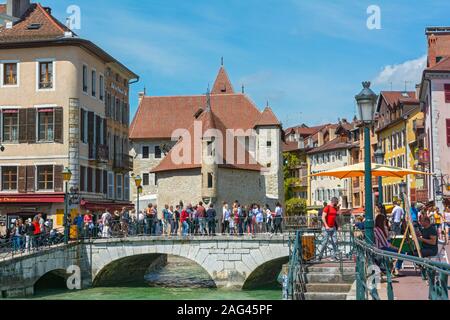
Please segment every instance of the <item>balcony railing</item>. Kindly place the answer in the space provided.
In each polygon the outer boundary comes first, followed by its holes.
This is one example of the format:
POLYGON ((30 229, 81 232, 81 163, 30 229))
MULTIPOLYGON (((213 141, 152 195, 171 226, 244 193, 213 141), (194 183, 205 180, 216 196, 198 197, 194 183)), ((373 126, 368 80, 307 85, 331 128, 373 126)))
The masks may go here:
POLYGON ((107 145, 99 145, 97 148, 97 153, 96 158, 98 162, 103 163, 107 163, 109 160, 109 149, 107 145))
POLYGON ((115 154, 113 165, 114 169, 124 171, 128 171, 128 172, 133 170, 133 157, 127 154, 122 154, 118 153, 120 154, 115 154))

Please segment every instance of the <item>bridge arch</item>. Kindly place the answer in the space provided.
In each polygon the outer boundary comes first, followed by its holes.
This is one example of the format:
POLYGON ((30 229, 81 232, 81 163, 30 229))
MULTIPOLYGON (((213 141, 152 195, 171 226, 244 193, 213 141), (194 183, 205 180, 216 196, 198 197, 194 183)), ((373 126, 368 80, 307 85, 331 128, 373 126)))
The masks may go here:
POLYGON ((34 283, 33 288, 34 295, 35 294, 42 290, 55 289, 67 289, 67 281, 68 275, 65 269, 59 268, 61 269, 56 269, 48 271, 42 275, 38 277, 34 283))
POLYGON ((244 282, 242 289, 247 290, 271 287, 278 284, 277 279, 280 272, 283 266, 289 262, 289 256, 282 256, 262 263, 255 268, 247 277, 244 282))

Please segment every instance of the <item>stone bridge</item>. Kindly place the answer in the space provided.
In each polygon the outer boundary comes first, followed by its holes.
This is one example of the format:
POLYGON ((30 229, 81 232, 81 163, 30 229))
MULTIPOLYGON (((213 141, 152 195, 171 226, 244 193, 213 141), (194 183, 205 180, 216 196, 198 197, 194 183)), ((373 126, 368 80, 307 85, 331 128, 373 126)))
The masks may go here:
POLYGON ((100 239, 82 243, 75 243, 60 246, 8 260, 0 261, 0 297, 21 297, 34 294, 36 284, 49 276, 56 277, 65 281, 71 275, 67 273, 68 267, 75 265, 80 267, 82 288, 88 288, 94 286, 115 286, 136 283, 144 284, 144 276, 152 265, 164 263, 168 255, 182 257, 195 262, 205 270, 218 288, 236 288, 240 289, 254 287, 274 281, 280 271, 283 264, 287 263, 289 257, 288 236, 271 236, 260 235, 255 238, 249 237, 230 237, 226 236, 181 238, 145 237, 118 239, 100 239))

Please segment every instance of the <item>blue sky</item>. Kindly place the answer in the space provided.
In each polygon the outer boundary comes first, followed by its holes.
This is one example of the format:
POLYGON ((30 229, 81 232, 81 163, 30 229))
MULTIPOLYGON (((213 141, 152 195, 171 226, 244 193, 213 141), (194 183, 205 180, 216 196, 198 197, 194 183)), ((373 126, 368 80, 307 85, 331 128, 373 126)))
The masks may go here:
POLYGON ((340 1, 298 0, 153 0, 146 1, 130 0, 42 0, 42 5, 53 7, 53 14, 63 22, 69 14, 65 12, 69 5, 78 5, 81 9, 81 30, 75 31, 82 37, 92 40, 141 76, 141 81, 132 87, 132 115, 136 110, 137 92, 146 87, 148 95, 180 95, 204 93, 214 80, 223 55, 227 71, 237 91, 244 83, 246 92, 261 109, 265 106, 267 100, 285 127, 304 122, 310 125, 335 121, 339 118, 352 118, 355 113, 354 97, 360 90, 362 80, 373 80, 375 90, 404 90, 406 80, 408 89, 413 89, 424 67, 426 50, 425 26, 449 25, 450 2, 446 0, 421 1, 401 0, 340 1), (381 30, 369 30, 365 24, 369 16, 366 11, 369 5, 378 5, 381 10, 381 30))

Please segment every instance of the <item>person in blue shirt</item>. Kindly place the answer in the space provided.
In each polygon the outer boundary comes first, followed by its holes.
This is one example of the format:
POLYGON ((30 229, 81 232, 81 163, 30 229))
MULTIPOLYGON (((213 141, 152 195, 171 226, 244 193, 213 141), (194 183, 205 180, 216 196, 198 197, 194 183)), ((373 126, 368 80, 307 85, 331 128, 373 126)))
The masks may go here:
POLYGON ((417 227, 418 225, 418 218, 419 212, 417 208, 415 203, 411 203, 411 205, 410 212, 412 221, 414 226, 417 227))

